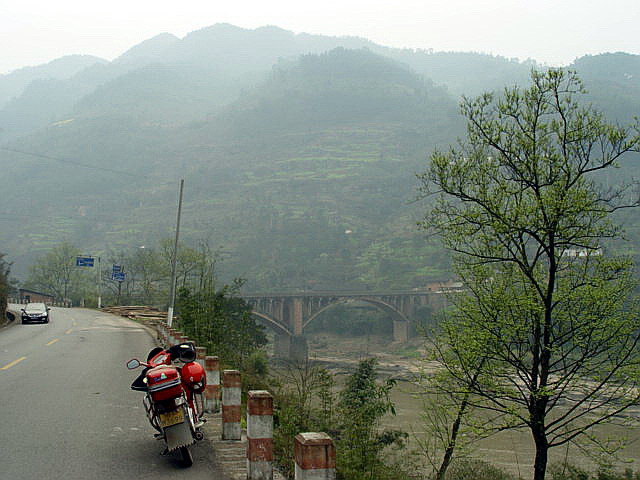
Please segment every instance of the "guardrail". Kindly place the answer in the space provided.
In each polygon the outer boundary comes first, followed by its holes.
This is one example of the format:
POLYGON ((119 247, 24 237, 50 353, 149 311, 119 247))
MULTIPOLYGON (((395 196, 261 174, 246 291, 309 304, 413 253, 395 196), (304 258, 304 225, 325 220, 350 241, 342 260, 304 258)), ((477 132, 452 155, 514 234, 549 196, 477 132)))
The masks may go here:
MULTIPOLYGON (((72 302, 68 300, 66 301, 43 302, 36 302, 39 303, 45 303, 50 306, 68 308, 72 307, 72 302)), ((22 301, 16 297, 8 297, 8 303, 13 304, 23 305, 29 302, 22 301)), ((36 303, 35 301, 31 303, 36 303)))

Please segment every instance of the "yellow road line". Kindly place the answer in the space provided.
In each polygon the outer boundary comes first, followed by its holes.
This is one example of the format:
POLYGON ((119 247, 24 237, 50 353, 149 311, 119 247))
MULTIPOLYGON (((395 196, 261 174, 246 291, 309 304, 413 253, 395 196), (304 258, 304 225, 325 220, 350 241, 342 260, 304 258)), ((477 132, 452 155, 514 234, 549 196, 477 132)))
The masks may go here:
POLYGON ((45 345, 48 346, 49 346, 59 341, 59 339, 54 339, 52 340, 45 345))
POLYGON ((68 335, 68 334, 72 333, 73 329, 71 328, 69 328, 69 329, 64 333, 68 335))
POLYGON ((27 358, 23 356, 24 357, 21 357, 0 368, 0 370, 6 370, 12 367, 27 358))

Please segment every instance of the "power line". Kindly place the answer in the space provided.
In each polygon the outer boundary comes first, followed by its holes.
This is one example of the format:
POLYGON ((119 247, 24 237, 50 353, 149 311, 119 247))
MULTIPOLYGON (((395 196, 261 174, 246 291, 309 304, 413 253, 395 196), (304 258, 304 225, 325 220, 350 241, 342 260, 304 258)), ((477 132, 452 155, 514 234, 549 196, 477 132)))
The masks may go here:
POLYGON ((60 162, 91 169, 99 170, 112 173, 140 178, 146 178, 145 175, 119 170, 88 164, 73 160, 42 154, 4 147, 0 147, 0 149, 8 152, 21 154, 44 159, 60 162))

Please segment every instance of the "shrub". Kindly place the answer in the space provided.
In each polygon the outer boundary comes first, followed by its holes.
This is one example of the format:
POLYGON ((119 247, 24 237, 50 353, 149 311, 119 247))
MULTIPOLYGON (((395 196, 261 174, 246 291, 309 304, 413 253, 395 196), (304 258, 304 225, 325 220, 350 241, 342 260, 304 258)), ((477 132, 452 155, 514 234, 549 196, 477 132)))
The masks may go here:
POLYGON ((516 480, 516 477, 486 462, 479 460, 461 460, 452 464, 447 473, 446 480, 516 480))

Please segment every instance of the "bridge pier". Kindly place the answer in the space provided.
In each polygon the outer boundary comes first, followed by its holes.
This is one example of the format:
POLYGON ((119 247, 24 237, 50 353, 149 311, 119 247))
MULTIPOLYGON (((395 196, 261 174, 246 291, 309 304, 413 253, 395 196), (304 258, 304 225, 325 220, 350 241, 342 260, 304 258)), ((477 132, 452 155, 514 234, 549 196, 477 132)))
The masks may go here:
POLYGON ((404 320, 397 320, 393 319, 393 334, 394 342, 407 342, 409 339, 409 323, 404 320))
POLYGON ((288 359, 296 361, 305 361, 308 357, 308 344, 305 335, 297 335, 291 336, 284 334, 276 334, 274 338, 274 356, 283 359, 288 359))
POLYGON ((298 361, 305 362, 308 358, 308 346, 307 341, 305 336, 301 335, 297 335, 290 338, 291 339, 290 359, 294 361, 298 361))
POLYGON ((278 358, 286 359, 290 358, 291 354, 291 335, 276 333, 274 337, 274 356, 278 358))

